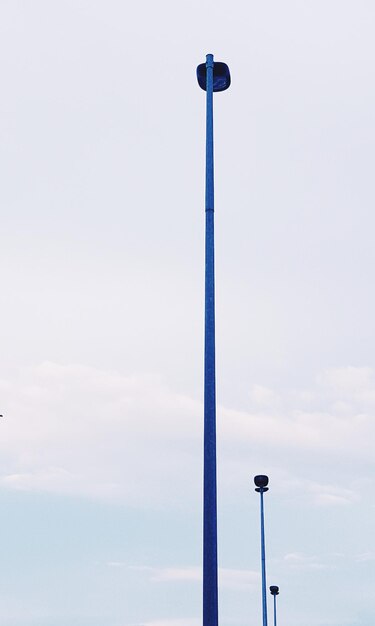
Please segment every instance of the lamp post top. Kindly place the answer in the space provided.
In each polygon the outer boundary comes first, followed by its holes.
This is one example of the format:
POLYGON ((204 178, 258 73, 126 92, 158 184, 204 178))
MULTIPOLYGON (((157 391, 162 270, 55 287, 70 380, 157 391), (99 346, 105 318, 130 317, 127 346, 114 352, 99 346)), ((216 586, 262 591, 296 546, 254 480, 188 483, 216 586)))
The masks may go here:
POLYGON ((275 596, 279 594, 279 587, 277 586, 270 586, 270 591, 271 595, 275 596))
POLYGON ((256 491, 259 492, 264 492, 268 490, 267 486, 269 482, 268 476, 264 475, 258 475, 254 477, 254 482, 256 486, 256 491))
POLYGON ((198 83, 201 88, 206 91, 207 71, 207 65, 213 66, 213 92, 223 91, 229 88, 231 81, 230 73, 228 65, 222 62, 213 62, 213 55, 207 55, 207 62, 202 64, 198 65, 197 70, 197 77, 198 83))

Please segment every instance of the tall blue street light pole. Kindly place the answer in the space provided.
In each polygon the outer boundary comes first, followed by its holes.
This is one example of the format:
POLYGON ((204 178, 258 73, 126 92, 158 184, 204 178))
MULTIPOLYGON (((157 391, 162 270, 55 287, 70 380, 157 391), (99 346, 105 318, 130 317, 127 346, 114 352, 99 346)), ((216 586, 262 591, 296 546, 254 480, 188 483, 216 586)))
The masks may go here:
POLYGON ((207 54, 205 63, 198 66, 197 75, 199 86, 206 91, 206 183, 205 202, 206 224, 205 251, 205 342, 204 365, 204 480, 203 509, 203 626, 218 626, 218 577, 217 554, 217 497, 216 474, 216 392, 215 369, 215 302, 214 269, 214 161, 213 138, 213 92, 226 90, 230 85, 231 80, 228 66, 223 63, 214 62, 213 54, 207 54))
POLYGON ((270 586, 270 592, 273 597, 274 601, 274 626, 277 626, 277 622, 276 605, 276 597, 279 593, 279 587, 277 586, 270 586))
POLYGON ((266 586, 266 575, 265 552, 265 541, 264 518, 264 508, 263 495, 268 489, 267 485, 269 481, 268 477, 264 475, 258 475, 254 477, 254 482, 256 486, 255 490, 260 493, 260 510, 261 532, 261 559, 262 581, 262 604, 263 622, 263 626, 267 626, 267 609, 266 586))

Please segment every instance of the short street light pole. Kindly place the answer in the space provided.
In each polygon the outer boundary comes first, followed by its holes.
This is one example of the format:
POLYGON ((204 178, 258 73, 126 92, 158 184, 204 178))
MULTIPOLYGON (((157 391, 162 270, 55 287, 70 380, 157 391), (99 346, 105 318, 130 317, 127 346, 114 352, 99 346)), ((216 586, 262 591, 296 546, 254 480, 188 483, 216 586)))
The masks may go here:
POLYGON ((214 161, 213 138, 213 92, 226 90, 230 85, 230 74, 228 66, 224 63, 214 63, 213 54, 207 54, 206 62, 197 67, 197 77, 199 85, 206 92, 206 187, 205 204, 206 226, 205 253, 205 343, 204 366, 204 483, 203 506, 203 626, 218 626, 218 591, 217 542, 217 498, 216 475, 216 390, 215 367, 215 292, 214 269, 214 161))
POLYGON ((256 491, 260 493, 260 507, 261 529, 261 557, 262 579, 262 598, 263 620, 263 626, 267 626, 267 609, 266 586, 266 577, 265 554, 265 542, 264 519, 264 512, 263 495, 268 489, 267 485, 269 481, 268 477, 264 475, 258 475, 254 477, 254 482, 256 486, 256 491))
POLYGON ((276 597, 279 593, 279 587, 277 586, 270 586, 270 592, 274 599, 274 626, 277 626, 276 607, 276 597))

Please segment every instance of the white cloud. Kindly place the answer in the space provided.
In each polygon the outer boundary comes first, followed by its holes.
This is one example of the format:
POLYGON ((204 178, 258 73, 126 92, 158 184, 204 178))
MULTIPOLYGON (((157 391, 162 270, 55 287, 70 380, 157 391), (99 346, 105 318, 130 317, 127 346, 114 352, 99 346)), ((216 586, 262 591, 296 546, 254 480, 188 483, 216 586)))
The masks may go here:
MULTIPOLYGON (((202 582, 202 567, 168 568, 160 568, 145 566, 130 566, 129 569, 146 573, 151 581, 159 583, 162 582, 202 582)), ((120 563, 115 562, 108 565, 114 566, 115 564, 117 567, 120 563)))
MULTIPOLYGON (((138 571, 144 572, 148 575, 150 580, 157 583, 170 582, 193 582, 202 583, 202 567, 166 568, 158 568, 143 566, 133 566, 129 568, 138 571)), ((249 587, 259 584, 260 576, 259 572, 251 570, 241 569, 219 568, 219 588, 242 589, 249 589, 249 587)), ((122 566, 117 562, 112 562, 107 565, 114 567, 122 566)))
MULTIPOLYGON (((158 378, 127 376, 78 365, 60 365, 48 362, 21 372, 18 379, 0 381, 2 409, 6 417, 1 421, 0 462, 0 483, 4 488, 33 491, 37 490, 112 499, 144 506, 190 506, 194 500, 199 507, 201 492, 202 452, 202 403, 170 389, 158 378)), ((349 458, 373 463, 372 442, 375 435, 375 412, 359 413, 347 409, 344 416, 333 411, 299 410, 298 396, 294 397, 295 407, 290 411, 275 408, 272 391, 261 388, 260 396, 270 400, 263 405, 261 414, 218 407, 218 440, 220 451, 220 467, 230 471, 224 471, 221 486, 229 491, 239 475, 248 471, 248 451, 267 453, 283 475, 284 485, 297 491, 317 505, 338 505, 354 503, 358 497, 356 487, 350 484, 341 487, 331 475, 329 482, 314 482, 299 473, 298 478, 292 477, 288 464, 290 451, 309 455, 313 464, 326 455, 326 465, 332 464, 331 455, 342 456, 343 462, 349 458)), ((357 399, 360 388, 368 399, 372 371, 351 368, 325 372, 322 378, 322 399, 328 385, 336 403, 342 401, 337 381, 350 379, 355 382, 353 394, 357 399)), ((349 393, 349 387, 345 386, 345 398, 349 393)), ((326 403, 332 407, 331 396, 326 403)))
POLYGON ((338 395, 342 402, 349 400, 353 403, 357 404, 363 411, 367 408, 375 408, 375 374, 373 369, 368 367, 349 367, 334 368, 326 370, 318 377, 318 381, 322 387, 327 389, 328 392, 337 397, 338 395))
POLYGON ((200 619, 163 619, 161 620, 153 620, 138 626, 198 626, 202 623, 200 619))
POLYGON ((284 560, 288 565, 294 569, 311 570, 323 570, 332 569, 334 566, 322 563, 320 559, 316 556, 310 556, 300 552, 295 553, 289 553, 284 556, 284 560))
POLYGON ((245 590, 260 584, 260 576, 259 572, 251 570, 241 569, 233 569, 223 568, 219 570, 219 583, 222 588, 240 589, 245 590))
POLYGON ((318 376, 318 380, 323 384, 334 389, 342 391, 343 390, 347 393, 356 394, 359 392, 373 388, 375 383, 373 370, 368 367, 348 367, 333 368, 325 370, 322 374, 318 376))
POLYGON ((250 393, 250 397, 253 402, 260 407, 264 407, 269 408, 274 407, 278 405, 280 401, 279 397, 273 390, 261 385, 253 385, 250 393))
POLYGON ((359 494, 353 490, 337 486, 338 485, 322 484, 316 483, 309 481, 305 481, 304 487, 313 497, 316 504, 321 505, 344 505, 353 503, 359 501, 359 494))
MULTIPOLYGON (((180 472, 180 488, 186 479, 182 473, 185 463, 197 453, 196 444, 199 440, 200 404, 187 397, 172 392, 156 379, 144 377, 125 377, 118 374, 81 366, 63 366, 45 362, 39 367, 25 371, 19 379, 3 384, 2 403, 6 417, 2 423, 2 438, 0 444, 2 452, 2 485, 8 488, 50 491, 112 498, 147 504, 161 501, 167 490, 171 499, 178 496, 177 490, 173 493, 172 469, 175 477, 180 472)), ((193 467, 189 478, 195 474, 193 467)))
POLYGON ((373 551, 367 551, 369 552, 362 553, 358 555, 356 560, 359 562, 364 562, 375 561, 375 552, 373 551))

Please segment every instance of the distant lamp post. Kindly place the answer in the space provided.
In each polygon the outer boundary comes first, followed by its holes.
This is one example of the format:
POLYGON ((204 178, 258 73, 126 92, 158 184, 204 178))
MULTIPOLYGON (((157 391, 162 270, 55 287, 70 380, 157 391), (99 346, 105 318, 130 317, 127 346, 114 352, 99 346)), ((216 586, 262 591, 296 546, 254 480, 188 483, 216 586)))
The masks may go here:
POLYGON ((214 266, 214 162, 213 139, 213 92, 226 90, 230 85, 231 80, 228 66, 224 63, 214 62, 212 54, 207 54, 206 63, 200 64, 197 68, 197 78, 199 86, 206 91, 206 179, 205 202, 206 229, 205 242, 205 343, 204 366, 204 480, 203 509, 203 626, 218 626, 218 579, 217 552, 217 497, 216 474, 216 391, 215 368, 215 307, 214 266))
POLYGON ((277 586, 270 586, 270 592, 274 599, 274 626, 277 626, 277 622, 276 605, 276 597, 279 593, 279 587, 277 586))
POLYGON ((266 586, 266 577, 265 554, 265 542, 264 519, 264 510, 263 495, 268 489, 267 484, 268 486, 269 481, 268 477, 264 475, 258 475, 254 477, 254 482, 256 486, 255 491, 260 492, 260 508, 261 530, 261 557, 262 579, 262 598, 263 620, 263 626, 267 626, 267 609, 266 586))

